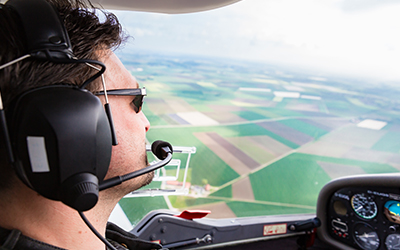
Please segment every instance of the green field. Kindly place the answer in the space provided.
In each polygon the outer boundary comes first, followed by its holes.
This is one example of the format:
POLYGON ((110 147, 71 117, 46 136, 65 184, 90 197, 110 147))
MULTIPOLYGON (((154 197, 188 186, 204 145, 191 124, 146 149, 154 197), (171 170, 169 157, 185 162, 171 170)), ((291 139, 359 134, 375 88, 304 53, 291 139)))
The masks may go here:
POLYGON ((388 152, 399 153, 400 151, 400 132, 394 132, 392 131, 388 133, 384 135, 385 136, 373 146, 372 149, 382 151, 388 152))

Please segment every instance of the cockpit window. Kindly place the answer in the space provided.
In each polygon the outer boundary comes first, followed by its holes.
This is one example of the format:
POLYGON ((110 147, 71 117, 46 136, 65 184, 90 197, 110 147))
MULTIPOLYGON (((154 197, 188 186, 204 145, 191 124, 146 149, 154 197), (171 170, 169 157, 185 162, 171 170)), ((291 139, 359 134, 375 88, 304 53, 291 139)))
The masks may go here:
POLYGON ((162 189, 173 190, 179 187, 186 191, 172 195, 129 195, 118 203, 131 224, 136 224, 145 214, 155 209, 170 209, 174 210, 197 209, 211 210, 210 218, 224 218, 286 214, 314 213, 319 190, 330 180, 350 175, 399 172, 400 166, 400 74, 398 69, 400 54, 399 18, 400 4, 393 2, 315 1, 260 1, 244 1, 216 10, 190 14, 173 15, 133 12, 116 12, 129 34, 135 38, 117 53, 127 68, 147 90, 143 111, 152 125, 147 135, 149 143, 161 139, 169 142, 174 146, 189 148, 190 154, 174 154, 175 163, 159 172, 160 176, 178 176, 174 180, 166 178, 152 183, 146 189, 157 190, 162 189))

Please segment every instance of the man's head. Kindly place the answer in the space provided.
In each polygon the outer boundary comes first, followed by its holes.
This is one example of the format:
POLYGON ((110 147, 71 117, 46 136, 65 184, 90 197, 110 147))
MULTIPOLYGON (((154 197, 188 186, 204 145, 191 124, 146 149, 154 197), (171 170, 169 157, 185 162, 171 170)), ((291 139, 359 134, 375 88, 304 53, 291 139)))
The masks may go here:
MULTIPOLYGON (((113 49, 120 45, 122 41, 122 29, 116 17, 112 14, 104 12, 105 21, 100 21, 98 14, 93 6, 85 4, 78 0, 48 0, 55 6, 63 20, 71 41, 73 52, 76 58, 98 59, 108 53, 108 49, 113 49)), ((82 84, 82 80, 87 78, 97 71, 83 64, 57 64, 29 59, 24 60, 24 61, 6 68, 0 71, 1 87, 4 96, 3 101, 6 107, 10 100, 20 93, 35 87, 60 83, 76 85, 82 84)), ((0 11, 0 19, 2 24, 0 30, 0 65, 9 62, 26 53, 24 34, 20 26, 20 22, 16 14, 9 7, 2 5, 0 11)), ((87 86, 91 90, 101 86, 87 86)))
MULTIPOLYGON (((110 88, 123 88, 127 86, 131 88, 138 87, 133 78, 125 78, 120 79, 131 83, 115 81, 112 80, 120 75, 123 65, 113 63, 115 55, 110 51, 121 43, 121 28, 116 17, 112 14, 104 13, 104 20, 100 21, 92 6, 78 1, 57 0, 49 0, 55 6, 64 22, 70 38, 74 55, 77 59, 92 59, 101 61, 111 66, 105 75, 106 81, 110 83, 110 88)), ((97 71, 84 64, 57 64, 29 59, 24 60, 0 71, 0 86, 6 112, 10 103, 16 96, 29 90, 41 86, 59 84, 80 85, 97 71)), ((25 54, 24 35, 19 27, 19 20, 15 13, 7 6, 2 5, 0 9, 0 20, 2 24, 0 28, 0 66, 25 54)), ((13 173, 9 171, 11 167, 7 163, 3 147, 1 153, 1 175, 0 184, 4 189, 12 184, 8 180, 12 180, 13 173)), ((119 159, 119 155, 125 155, 128 161, 131 143, 122 141, 123 143, 114 150, 113 157, 119 159)), ((117 130, 117 134, 130 135, 134 130, 124 126, 123 115, 117 116, 116 124, 121 124, 121 128, 117 130), (123 130, 128 128, 129 132, 123 130)), ((92 91, 102 90, 99 79, 86 88, 92 91)), ((141 128, 144 132, 148 130, 148 122, 142 114, 134 114, 142 117, 141 128)), ((118 109, 125 110, 119 98, 111 98, 110 103, 115 102, 118 109)), ((128 138, 140 140, 140 148, 144 149, 144 136, 138 138, 128 138)), ((116 173, 116 165, 113 160, 110 169, 116 173)), ((145 159, 141 151, 139 157, 145 159)), ((146 165, 144 159, 140 165, 146 165)), ((135 165, 136 161, 129 164, 135 165)))

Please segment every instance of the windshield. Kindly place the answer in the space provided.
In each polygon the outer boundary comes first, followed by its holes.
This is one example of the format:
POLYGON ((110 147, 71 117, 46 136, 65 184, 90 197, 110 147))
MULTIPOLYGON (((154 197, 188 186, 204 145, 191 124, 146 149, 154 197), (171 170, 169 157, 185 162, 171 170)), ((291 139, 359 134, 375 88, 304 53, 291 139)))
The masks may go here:
POLYGON ((129 34, 134 37, 117 53, 127 68, 148 91, 143 110, 151 124, 147 137, 149 143, 161 139, 169 142, 174 146, 187 147, 190 155, 187 169, 188 154, 174 154, 175 163, 161 171, 159 175, 177 177, 173 179, 165 178, 146 187, 154 189, 164 188, 174 190, 183 185, 183 192, 172 195, 129 196, 121 200, 118 216, 135 225, 145 214, 155 209, 169 209, 177 211, 188 209, 202 209, 211 210, 210 218, 226 218, 265 215, 315 213, 317 196, 321 188, 330 180, 347 175, 398 172, 400 168, 400 142, 399 75, 398 64, 400 47, 399 22, 400 4, 388 1, 279 1, 247 0, 219 9, 198 13, 174 15, 120 11, 116 12, 129 34), (180 166, 177 176, 176 165, 180 166))

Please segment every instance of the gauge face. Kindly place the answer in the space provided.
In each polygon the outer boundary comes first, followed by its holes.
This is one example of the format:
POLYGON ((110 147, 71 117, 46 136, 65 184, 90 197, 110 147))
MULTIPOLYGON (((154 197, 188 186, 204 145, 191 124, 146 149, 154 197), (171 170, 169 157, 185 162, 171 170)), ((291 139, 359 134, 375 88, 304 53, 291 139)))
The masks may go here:
POLYGON ((388 250, 400 250, 400 234, 391 234, 386 238, 385 243, 388 250))
POLYGON ((391 200, 389 201, 387 201, 384 206, 384 214, 387 218, 390 221, 395 223, 400 224, 400 203, 399 201, 395 201, 391 200))
POLYGON ((380 241, 378 236, 376 232, 374 231, 373 231, 372 227, 365 223, 357 223, 354 228, 354 238, 356 242, 362 249, 367 250, 375 250, 379 248, 380 241))
POLYGON ((377 211, 377 206, 375 202, 372 197, 362 193, 359 194, 355 194, 351 199, 351 204, 353 209, 356 213, 356 214, 362 218, 366 219, 370 219, 374 218, 377 214, 378 210, 377 211))

